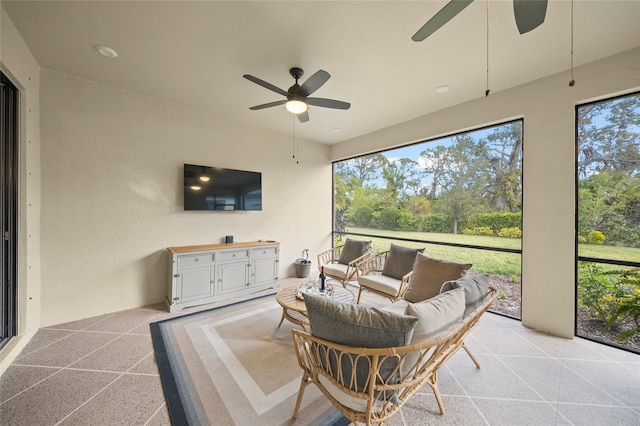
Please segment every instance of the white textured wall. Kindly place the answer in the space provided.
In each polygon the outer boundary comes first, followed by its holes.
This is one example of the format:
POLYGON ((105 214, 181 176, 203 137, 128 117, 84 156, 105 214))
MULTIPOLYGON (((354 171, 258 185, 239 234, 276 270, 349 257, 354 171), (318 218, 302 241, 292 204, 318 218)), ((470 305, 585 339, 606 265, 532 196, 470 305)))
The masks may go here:
POLYGON ((40 326, 40 163, 39 116, 39 66, 6 13, 2 9, 0 15, 0 68, 14 83, 20 91, 19 122, 20 129, 19 142, 19 206, 18 277, 18 298, 17 302, 18 322, 18 336, 10 341, 0 352, 0 375, 40 326))
POLYGON ((335 160, 453 133, 518 117, 524 117, 523 174, 523 217, 522 322, 527 326, 565 337, 574 336, 575 285, 574 278, 575 256, 575 151, 574 126, 575 104, 640 89, 640 49, 636 49, 580 67, 574 71, 576 86, 568 87, 569 76, 567 72, 539 80, 513 89, 491 94, 488 98, 483 98, 441 111, 332 146, 331 159, 335 160))
POLYGON ((293 262, 306 247, 313 253, 330 246, 331 214, 331 164, 328 160, 328 146, 300 141, 300 165, 292 159, 292 138, 247 126, 192 109, 54 72, 44 70, 41 77, 42 197, 42 326, 163 301, 167 280, 167 246, 219 243, 225 235, 234 235, 235 241, 270 239, 281 241, 281 276, 295 275, 293 262), (184 212, 182 204, 182 163, 198 164, 263 172, 263 212, 184 212))

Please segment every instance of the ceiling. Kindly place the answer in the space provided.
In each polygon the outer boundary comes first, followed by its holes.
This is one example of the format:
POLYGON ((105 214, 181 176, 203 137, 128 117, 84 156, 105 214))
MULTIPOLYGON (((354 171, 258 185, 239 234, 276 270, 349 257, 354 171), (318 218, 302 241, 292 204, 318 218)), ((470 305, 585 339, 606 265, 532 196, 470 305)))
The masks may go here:
MULTIPOLYGON (((289 135, 295 130, 299 137, 326 144, 333 144, 485 95, 487 83, 487 1, 477 0, 424 42, 413 42, 410 37, 448 1, 170 1, 2 1, 2 5, 42 67, 187 106, 238 122, 289 135), (281 99, 282 97, 241 77, 249 73, 286 90, 293 82, 288 69, 295 66, 305 69, 301 82, 320 68, 329 72, 333 77, 312 96, 342 100, 353 104, 348 111, 310 107, 310 122, 300 123, 281 106, 252 112, 248 107, 281 99), (94 45, 106 45, 118 51, 118 58, 108 59, 97 52, 94 45), (437 93, 435 89, 443 85, 452 86, 447 93, 437 93)), ((517 32, 510 0, 489 1, 489 87, 493 93, 553 74, 569 70, 571 61, 571 1, 550 0, 544 24, 523 36, 517 32)), ((574 0, 574 66, 579 65, 640 46, 640 1, 574 0)))

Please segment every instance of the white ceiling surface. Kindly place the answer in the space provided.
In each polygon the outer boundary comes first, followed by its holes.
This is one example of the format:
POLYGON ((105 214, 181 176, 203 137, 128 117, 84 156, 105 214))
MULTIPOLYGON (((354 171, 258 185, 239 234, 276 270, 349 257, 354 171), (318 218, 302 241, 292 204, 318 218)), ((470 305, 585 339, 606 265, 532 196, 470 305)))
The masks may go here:
MULTIPOLYGON (((248 73, 286 90, 293 84, 288 68, 295 66, 305 69, 303 81, 320 68, 329 72, 333 77, 312 96, 343 100, 353 104, 348 111, 311 107, 309 123, 296 123, 297 136, 330 145, 485 95, 486 84, 487 30, 486 1, 477 0, 424 42, 413 42, 410 37, 448 1, 335 1, 274 2, 214 1, 2 1, 2 4, 42 67, 202 110, 229 119, 289 135, 293 134, 293 116, 281 107, 252 111, 248 107, 281 99, 278 95, 241 77, 248 73), (110 46, 120 54, 115 60, 103 57, 93 48, 96 44, 110 46), (448 93, 438 94, 435 89, 444 84, 452 86, 448 93)), ((563 71, 569 76, 571 41, 571 1, 550 0, 544 24, 523 36, 516 29, 511 1, 489 1, 489 86, 492 93, 563 71)), ((574 66, 640 46, 640 1, 574 1, 574 66)))

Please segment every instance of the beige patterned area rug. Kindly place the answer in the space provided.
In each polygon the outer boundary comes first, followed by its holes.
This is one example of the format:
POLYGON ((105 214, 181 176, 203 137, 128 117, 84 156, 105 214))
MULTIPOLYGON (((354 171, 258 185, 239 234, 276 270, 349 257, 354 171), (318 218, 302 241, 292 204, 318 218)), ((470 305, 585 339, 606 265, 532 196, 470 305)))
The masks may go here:
MULTIPOLYGON (((173 425, 252 425, 257 426, 294 424, 292 416, 303 371, 298 367, 290 331, 294 325, 286 321, 278 328, 282 311, 273 294, 256 299, 151 324, 152 337, 171 420, 173 425)), ((295 425, 343 425, 349 423, 314 386, 309 386, 305 392, 300 414, 295 425)))

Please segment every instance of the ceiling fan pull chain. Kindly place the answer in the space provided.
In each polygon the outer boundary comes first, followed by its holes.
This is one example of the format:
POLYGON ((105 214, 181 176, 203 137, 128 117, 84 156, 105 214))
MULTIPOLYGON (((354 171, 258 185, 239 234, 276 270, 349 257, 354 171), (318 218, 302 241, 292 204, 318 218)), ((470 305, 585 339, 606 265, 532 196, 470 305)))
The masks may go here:
POLYGON ((575 85, 574 74, 573 76, 574 68, 574 0, 571 0, 571 40, 570 63, 570 75, 571 78, 568 86, 572 87, 575 85))
POLYGON ((298 155, 298 147, 296 131, 296 115, 292 115, 293 129, 292 133, 293 137, 292 146, 292 158, 296 160, 296 164, 299 164, 298 155))
POLYGON ((489 1, 487 0, 486 3, 486 86, 485 97, 488 97, 490 93, 489 84, 489 1))

